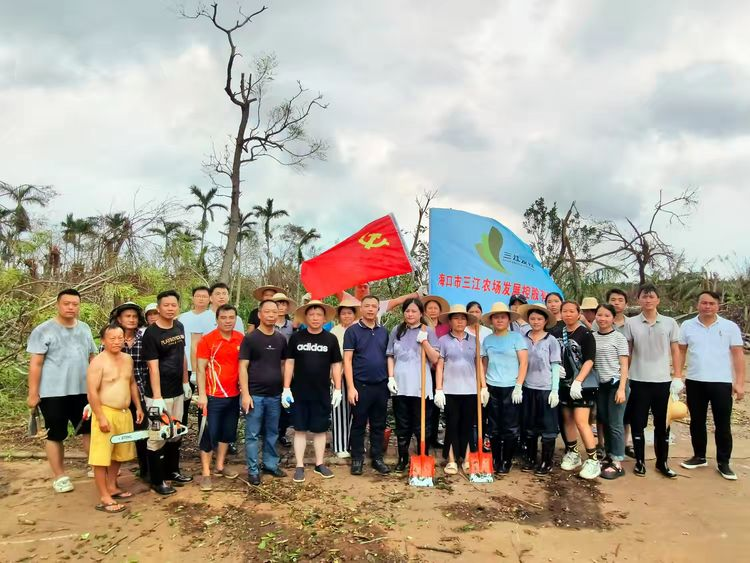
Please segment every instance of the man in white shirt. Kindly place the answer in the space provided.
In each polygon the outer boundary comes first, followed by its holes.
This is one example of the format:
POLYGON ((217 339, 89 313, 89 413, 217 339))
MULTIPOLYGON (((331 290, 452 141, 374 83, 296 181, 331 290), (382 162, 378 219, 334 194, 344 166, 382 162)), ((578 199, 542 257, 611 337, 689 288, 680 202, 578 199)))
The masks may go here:
MULTIPOLYGON (((213 314, 208 310, 209 300, 209 288, 205 286, 199 286, 192 289, 191 310, 181 314, 177 319, 184 325, 185 339, 185 354, 190 384, 193 394, 196 389, 196 373, 197 369, 196 356, 197 344, 203 333, 203 328, 213 314), (192 365, 196 365, 195 370, 192 365)), ((182 424, 187 425, 189 405, 192 399, 186 399, 185 401, 182 424)), ((200 426, 200 412, 198 422, 200 426)))
POLYGON ((742 400, 744 393, 745 369, 742 333, 736 324, 719 316, 720 295, 712 291, 702 291, 698 297, 698 316, 683 323, 680 333, 679 344, 683 357, 687 356, 686 396, 691 419, 690 430, 694 456, 680 464, 688 470, 706 466, 707 433, 706 429, 707 411, 710 402, 714 421, 717 468, 722 477, 731 481, 738 478, 729 465, 732 449, 731 418, 733 392, 736 400, 742 400))

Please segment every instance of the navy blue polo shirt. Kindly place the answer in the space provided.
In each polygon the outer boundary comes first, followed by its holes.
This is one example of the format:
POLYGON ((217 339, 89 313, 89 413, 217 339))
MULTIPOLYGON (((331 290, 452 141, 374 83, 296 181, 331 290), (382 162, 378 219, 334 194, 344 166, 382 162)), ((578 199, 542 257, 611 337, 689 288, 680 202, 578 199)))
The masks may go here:
POLYGON ((374 384, 383 382, 387 380, 387 368, 386 351, 388 343, 388 330, 378 324, 372 329, 363 324, 361 320, 347 328, 345 333, 343 347, 344 351, 353 351, 353 357, 352 364, 354 381, 367 384, 374 384))

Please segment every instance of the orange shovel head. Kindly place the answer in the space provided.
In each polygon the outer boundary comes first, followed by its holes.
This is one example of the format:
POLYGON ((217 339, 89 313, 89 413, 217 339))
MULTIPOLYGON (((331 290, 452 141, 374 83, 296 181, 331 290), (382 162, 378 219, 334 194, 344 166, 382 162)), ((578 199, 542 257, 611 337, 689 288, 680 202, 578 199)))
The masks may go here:
POLYGON ((425 455, 411 455, 410 460, 409 477, 432 478, 435 474, 435 460, 433 456, 425 455))
POLYGON ((469 469, 469 473, 476 475, 482 474, 491 475, 494 473, 493 466, 492 454, 483 452, 481 450, 476 452, 470 452, 468 457, 469 469))

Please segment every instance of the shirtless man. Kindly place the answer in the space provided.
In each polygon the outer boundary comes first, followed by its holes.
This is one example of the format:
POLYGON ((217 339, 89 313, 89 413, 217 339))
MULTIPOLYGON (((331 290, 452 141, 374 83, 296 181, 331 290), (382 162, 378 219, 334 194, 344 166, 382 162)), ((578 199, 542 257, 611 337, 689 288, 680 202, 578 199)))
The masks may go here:
POLYGON ((142 422, 144 415, 139 398, 139 393, 133 373, 133 361, 130 355, 122 352, 124 341, 124 331, 118 324, 110 324, 104 328, 101 335, 104 348, 90 363, 87 374, 88 399, 92 412, 89 464, 94 468, 95 482, 100 495, 101 503, 96 505, 96 509, 108 513, 122 512, 126 507, 117 501, 134 496, 130 492, 119 490, 116 481, 121 462, 133 459, 136 455, 134 442, 129 442, 115 445, 110 442, 111 435, 132 432, 134 427, 129 409, 132 399, 136 406, 136 423, 142 422))

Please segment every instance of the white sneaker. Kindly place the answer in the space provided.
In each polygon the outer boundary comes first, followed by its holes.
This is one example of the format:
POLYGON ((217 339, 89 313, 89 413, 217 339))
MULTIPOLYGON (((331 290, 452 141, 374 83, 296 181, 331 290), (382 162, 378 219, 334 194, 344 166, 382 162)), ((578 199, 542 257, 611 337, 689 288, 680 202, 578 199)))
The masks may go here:
POLYGON ((74 490, 74 485, 67 476, 61 476, 53 481, 53 489, 58 493, 64 493, 69 492, 74 490))
POLYGON ((571 451, 564 454, 561 464, 561 469, 567 471, 571 471, 581 466, 582 462, 579 454, 575 451, 571 451))
POLYGON ((584 479, 594 479, 600 476, 601 470, 600 463, 596 460, 588 458, 584 463, 583 467, 579 474, 580 477, 584 479))
POLYGON ((346 459, 351 457, 351 454, 347 451, 343 451, 339 452, 336 452, 335 456, 342 459, 346 459))

